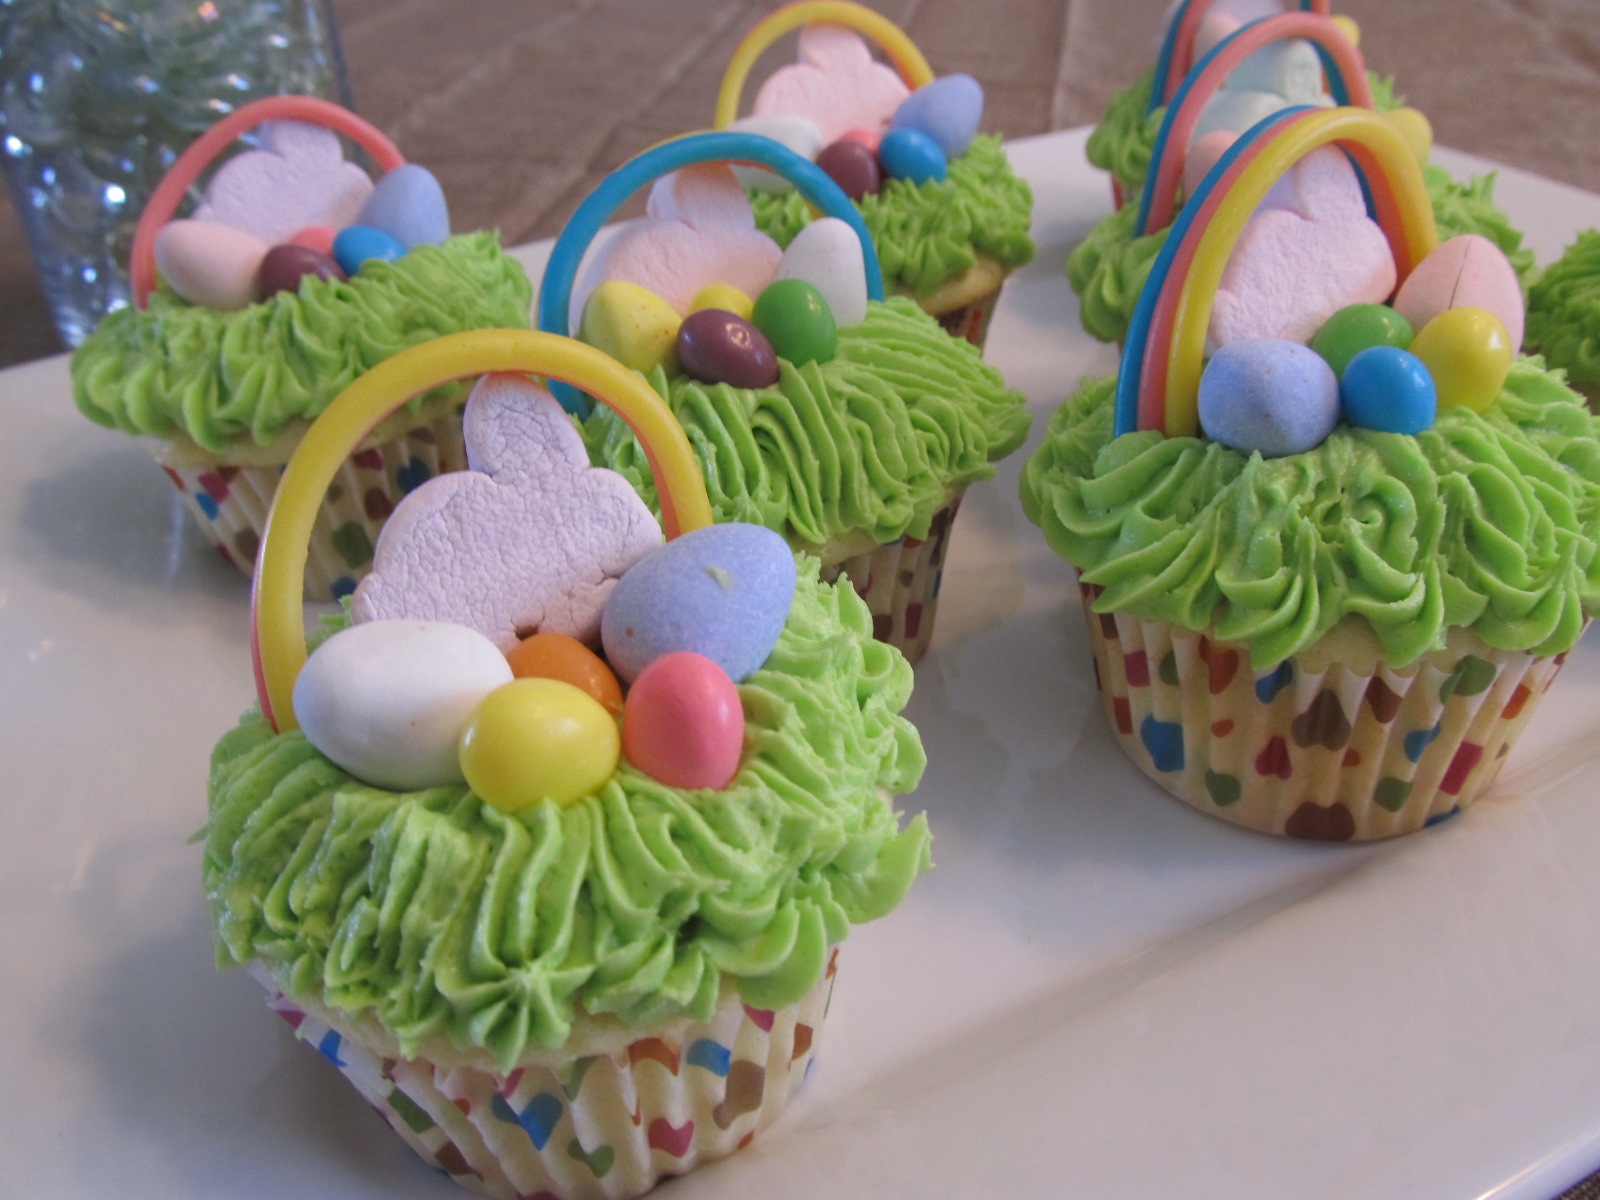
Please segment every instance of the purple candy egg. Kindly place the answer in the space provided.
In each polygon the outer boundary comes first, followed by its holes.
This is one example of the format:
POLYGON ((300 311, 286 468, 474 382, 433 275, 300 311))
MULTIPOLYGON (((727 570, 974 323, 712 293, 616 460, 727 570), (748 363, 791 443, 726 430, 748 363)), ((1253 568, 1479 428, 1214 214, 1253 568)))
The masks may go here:
POLYGON ((345 274, 332 257, 306 246, 293 243, 287 243, 272 247, 263 258, 258 270, 257 281, 259 294, 265 299, 281 291, 297 291, 303 276, 312 275, 320 279, 346 279, 345 274))
POLYGON ((862 197, 880 191, 882 176, 876 150, 855 139, 845 137, 825 147, 818 155, 816 163, 845 193, 853 201, 859 201, 862 197))
POLYGON ((777 356, 768 338, 749 321, 728 310, 708 308, 691 313, 680 325, 676 347, 680 366, 688 376, 705 383, 725 383, 738 388, 762 388, 776 383, 778 376, 777 356))

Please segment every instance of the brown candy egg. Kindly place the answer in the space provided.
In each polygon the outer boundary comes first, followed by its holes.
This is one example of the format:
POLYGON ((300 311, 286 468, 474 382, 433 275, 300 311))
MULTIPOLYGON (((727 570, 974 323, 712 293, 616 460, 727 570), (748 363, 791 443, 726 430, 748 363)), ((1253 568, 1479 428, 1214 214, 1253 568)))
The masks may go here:
POLYGON ((683 320, 679 330, 676 349, 680 368, 692 378, 707 383, 725 383, 738 388, 760 388, 775 384, 778 378, 777 356, 768 338, 748 320, 724 309, 706 308, 692 313, 683 320))
POLYGON ((847 136, 825 147, 817 157, 816 163, 846 194, 853 201, 859 201, 863 196, 878 192, 881 186, 882 173, 875 149, 847 136))
POLYGON ((302 277, 313 274, 320 279, 345 279, 346 275, 333 258, 307 246, 295 243, 287 243, 272 247, 262 259, 257 276, 258 292, 264 298, 268 298, 280 291, 297 291, 302 277))

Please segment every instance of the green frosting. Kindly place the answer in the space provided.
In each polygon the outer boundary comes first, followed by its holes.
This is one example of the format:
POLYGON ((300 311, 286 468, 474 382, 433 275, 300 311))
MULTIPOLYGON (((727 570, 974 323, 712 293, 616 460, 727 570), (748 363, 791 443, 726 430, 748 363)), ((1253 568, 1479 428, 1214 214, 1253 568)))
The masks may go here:
POLYGON ((520 265, 502 252, 496 232, 480 232, 452 237, 441 246, 418 246, 394 262, 371 260, 349 281, 303 278, 297 292, 284 292, 234 313, 189 304, 165 289, 153 295, 146 310, 127 308, 110 314, 72 357, 74 399, 82 412, 97 423, 136 434, 163 436, 185 433, 204 449, 219 453, 243 440, 267 446, 295 420, 315 418, 354 378, 401 350, 445 334, 484 328, 528 326, 532 287, 520 265))
MULTIPOLYGON (((886 288, 924 297, 972 267, 983 254, 1010 270, 1028 263, 1035 250, 1028 233, 1032 204, 1031 188, 1013 173, 997 135, 979 135, 965 154, 950 162, 946 181, 920 184, 887 178, 880 192, 863 197, 858 207, 878 251, 886 288)), ((780 194, 751 192, 757 226, 785 247, 815 214, 796 190, 780 194)))
MULTIPOLYGON (((877 543, 927 535, 932 518, 954 490, 993 474, 991 464, 1020 446, 1030 424, 1023 395, 1006 387, 998 371, 984 363, 975 347, 949 335, 907 299, 893 297, 885 303, 869 303, 865 321, 840 330, 836 358, 799 367, 780 359, 780 380, 771 387, 752 391, 657 374, 650 380, 681 422, 702 468, 717 521, 746 521, 777 530, 796 545, 816 548, 866 530, 877 543)), ((592 462, 622 473, 653 507, 657 500, 647 460, 632 431, 610 410, 597 405, 582 428, 592 462)))
MULTIPOLYGON (((1140 293, 1169 230, 1163 229, 1143 237, 1133 237, 1138 207, 1137 195, 1123 208, 1105 217, 1067 257, 1067 272, 1070 284, 1079 297, 1082 323, 1087 332, 1103 341, 1121 341, 1125 335, 1140 293)), ((1429 164, 1422 173, 1434 210, 1440 241, 1466 233, 1479 234, 1494 242, 1507 256, 1525 287, 1534 274, 1534 252, 1522 246, 1522 235, 1493 201, 1495 177, 1492 173, 1464 183, 1456 182, 1443 168, 1429 164)))
MULTIPOLYGON (((1166 105, 1146 113, 1154 78, 1154 66, 1145 70, 1131 85, 1114 93, 1102 119, 1089 136, 1085 155, 1092 165, 1108 172, 1121 182, 1129 198, 1135 198, 1148 173, 1155 142, 1166 113, 1166 105)), ((1384 112, 1403 106, 1406 101, 1393 92, 1393 80, 1368 72, 1375 111, 1384 112)))
POLYGON ((1364 619, 1396 667, 1442 645, 1447 628, 1467 627, 1491 647, 1549 655, 1569 650, 1600 603, 1600 420, 1536 358, 1517 360, 1497 401, 1482 415, 1458 406, 1442 409, 1434 428, 1415 437, 1340 426, 1317 450, 1268 460, 1204 439, 1139 432, 1111 440, 1115 379, 1090 381, 1052 416, 1044 442, 1025 467, 1021 488, 1024 509, 1059 555, 1080 568, 1084 581, 1106 589, 1095 604, 1247 644, 1256 669, 1268 668, 1309 646, 1346 616, 1364 619))
POLYGON ((1600 231, 1590 230, 1581 233, 1560 259, 1548 267, 1530 289, 1525 342, 1528 350, 1542 353, 1552 366, 1565 369, 1570 379, 1587 386, 1600 385, 1600 231))
POLYGON ((508 1071, 528 1048, 563 1046, 578 1014, 613 1014, 636 1028, 679 1014, 708 1019, 725 975, 759 1008, 795 1003, 823 977, 828 947, 846 937, 848 925, 888 913, 928 863, 929 831, 921 815, 904 828, 883 795, 913 789, 926 763, 915 729, 898 714, 911 692, 911 670, 900 653, 872 640, 869 612, 851 589, 821 585, 814 565, 803 567, 789 619, 767 663, 739 686, 747 723, 744 760, 732 785, 720 792, 668 788, 623 763, 600 792, 562 809, 550 801, 512 816, 488 806, 463 785, 398 795, 359 783, 323 757, 298 732, 277 735, 252 711, 213 751, 204 870, 220 964, 265 960, 288 991, 382 1023, 408 1055, 441 1033, 459 1047, 485 1049, 508 1071))

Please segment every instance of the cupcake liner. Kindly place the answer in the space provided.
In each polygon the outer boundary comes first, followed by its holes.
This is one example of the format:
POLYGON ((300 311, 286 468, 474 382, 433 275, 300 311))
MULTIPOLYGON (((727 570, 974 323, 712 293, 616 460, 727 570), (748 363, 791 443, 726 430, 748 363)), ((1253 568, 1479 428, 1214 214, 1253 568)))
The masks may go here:
MULTIPOLYGON (((325 602, 349 594, 369 568, 378 532, 402 496, 436 474, 466 469, 466 457, 458 408, 363 449, 345 462, 328 490, 312 534, 305 571, 305 599, 325 602)), ((284 464, 242 466, 221 464, 179 465, 163 462, 163 469, 183 497, 185 506, 218 552, 247 576, 252 575, 258 546, 284 464)))
POLYGON ((834 948, 822 981, 799 1003, 776 1010, 753 1010, 729 987, 707 1023, 677 1024, 657 1035, 644 1031, 615 1053, 580 1056, 554 1066, 528 1064, 505 1075, 473 1066, 446 1066, 425 1060, 384 1057, 304 1011, 282 993, 263 964, 252 970, 269 992, 268 1004, 293 1026, 296 1036, 319 1050, 423 1159, 471 1190, 502 1200, 627 1200, 648 1191, 663 1176, 686 1173, 699 1163, 731 1154, 776 1120, 808 1072, 833 985, 838 954, 834 948))
POLYGON ((832 583, 844 574, 867 605, 873 617, 873 637, 898 648, 914 665, 930 645, 949 536, 964 490, 933 516, 926 539, 906 537, 846 560, 822 564, 821 579, 832 583))
POLYGON ((1167 791, 1202 811, 1257 831, 1315 840, 1369 840, 1409 833, 1444 819, 1470 804, 1488 787, 1567 655, 1543 656, 1447 644, 1400 671, 1381 663, 1366 672, 1337 664, 1314 670, 1298 655, 1263 673, 1251 671, 1247 649, 1159 621, 1091 610, 1100 588, 1080 584, 1103 704, 1113 732, 1129 757, 1167 791))
POLYGON ((993 314, 1004 283, 999 287, 969 302, 942 312, 930 312, 944 329, 953 336, 963 339, 983 350, 993 314))

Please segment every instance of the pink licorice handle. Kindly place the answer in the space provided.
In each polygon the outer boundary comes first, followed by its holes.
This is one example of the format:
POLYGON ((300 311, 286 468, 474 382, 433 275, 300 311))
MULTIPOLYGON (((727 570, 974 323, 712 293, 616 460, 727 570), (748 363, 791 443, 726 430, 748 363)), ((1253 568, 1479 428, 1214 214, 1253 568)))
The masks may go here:
POLYGON ((267 121, 295 121, 315 125, 346 135, 371 154, 379 167, 386 172, 406 163, 398 148, 377 128, 342 107, 315 97, 276 96, 259 99, 235 111, 203 134, 182 153, 152 193, 137 226, 131 253, 130 274, 135 306, 145 308, 156 281, 155 240, 161 228, 173 217, 179 204, 212 160, 241 134, 267 121))

